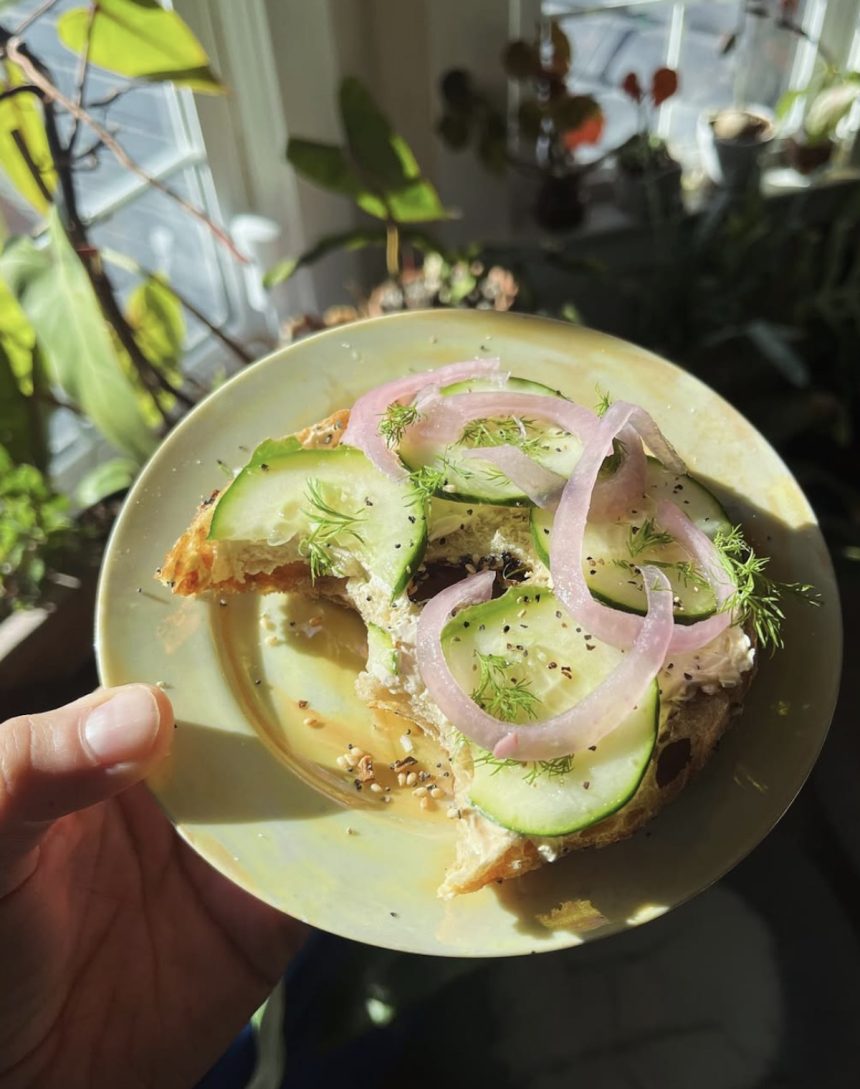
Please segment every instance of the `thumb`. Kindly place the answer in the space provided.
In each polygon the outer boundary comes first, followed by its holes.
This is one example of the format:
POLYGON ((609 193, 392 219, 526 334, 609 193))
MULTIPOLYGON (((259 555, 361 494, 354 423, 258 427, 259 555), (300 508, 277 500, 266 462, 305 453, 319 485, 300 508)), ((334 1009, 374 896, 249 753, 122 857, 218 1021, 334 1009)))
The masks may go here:
POLYGON ((13 838, 41 824, 107 799, 142 778, 166 755, 172 740, 173 713, 168 698, 157 688, 136 684, 119 688, 100 690, 55 711, 12 719, 0 726, 0 840, 11 834, 13 838))

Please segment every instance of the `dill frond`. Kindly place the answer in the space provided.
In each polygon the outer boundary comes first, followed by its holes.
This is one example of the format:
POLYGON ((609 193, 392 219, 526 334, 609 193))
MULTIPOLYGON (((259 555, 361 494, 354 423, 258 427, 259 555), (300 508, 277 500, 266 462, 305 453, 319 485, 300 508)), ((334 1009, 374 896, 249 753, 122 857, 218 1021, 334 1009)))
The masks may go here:
POLYGON ((355 526, 367 517, 367 509, 363 507, 354 512, 336 509, 325 499, 320 482, 311 477, 306 484, 306 495, 309 505, 302 512, 307 520, 310 531, 307 536, 301 539, 298 546, 299 553, 309 561, 312 581, 323 575, 336 574, 336 562, 332 549, 332 545, 342 545, 345 537, 351 537, 360 543, 364 543, 361 535, 355 526))
POLYGON ((636 556, 649 548, 674 543, 674 538, 671 534, 657 529, 654 519, 649 517, 644 521, 640 527, 631 526, 628 532, 627 543, 628 550, 631 556, 636 556))
POLYGON ((520 768, 523 773, 523 780, 529 784, 533 784, 541 778, 556 778, 564 776, 573 770, 574 762, 574 755, 568 755, 546 760, 523 762, 510 758, 497 758, 487 751, 481 751, 473 755, 473 762, 475 766, 485 766, 493 768, 490 774, 494 775, 505 768, 520 768))
POLYGON ((416 405, 403 405, 393 401, 379 420, 378 431, 389 447, 396 446, 401 440, 406 430, 420 419, 420 414, 416 405))
POLYGON ((608 391, 602 390, 599 385, 595 385, 595 391, 598 396, 598 401, 595 407, 596 414, 600 417, 604 416, 614 401, 608 391))
POLYGON ((502 655, 476 653, 479 666, 479 676, 478 683, 472 694, 472 699, 486 712, 503 721, 514 722, 522 715, 532 718, 537 717, 537 707, 541 701, 529 688, 529 681, 525 679, 517 680, 508 676, 508 671, 511 663, 502 655))
POLYGON ((531 434, 537 427, 535 421, 512 416, 498 419, 483 418, 472 420, 466 425, 460 440, 462 444, 471 448, 510 445, 517 447, 529 456, 534 456, 546 445, 546 437, 544 433, 531 434))
POLYGON ((751 623, 761 647, 783 648, 781 629, 785 616, 781 603, 786 596, 795 597, 815 607, 821 606, 821 599, 815 587, 809 584, 780 582, 772 579, 764 572, 771 560, 767 557, 759 557, 745 540, 740 525, 720 530, 715 534, 714 542, 724 566, 735 585, 735 591, 722 606, 724 610, 736 611, 740 624, 751 623))

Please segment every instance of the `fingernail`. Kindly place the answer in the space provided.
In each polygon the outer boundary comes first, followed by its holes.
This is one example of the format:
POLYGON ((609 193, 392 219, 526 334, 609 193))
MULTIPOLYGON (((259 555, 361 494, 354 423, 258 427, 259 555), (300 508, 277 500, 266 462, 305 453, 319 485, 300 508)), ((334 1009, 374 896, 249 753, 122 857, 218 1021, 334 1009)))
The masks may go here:
POLYGON ((83 740, 92 755, 100 764, 109 765, 137 760, 146 756, 152 748, 159 726, 159 711, 154 696, 144 685, 134 685, 122 690, 95 709, 87 717, 83 726, 83 740))

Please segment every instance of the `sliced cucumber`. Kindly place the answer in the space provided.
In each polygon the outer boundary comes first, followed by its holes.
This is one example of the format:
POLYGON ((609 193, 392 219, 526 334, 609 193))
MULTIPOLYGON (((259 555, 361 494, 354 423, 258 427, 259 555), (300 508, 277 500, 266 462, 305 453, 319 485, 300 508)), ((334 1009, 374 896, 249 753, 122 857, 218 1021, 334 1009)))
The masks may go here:
POLYGON ((367 671, 382 681, 389 680, 398 673, 398 656, 391 633, 379 626, 371 622, 367 622, 367 634, 368 654, 366 667, 367 671))
MULTIPOLYGON (((499 656, 494 676, 500 689, 519 683, 532 697, 514 701, 519 711, 510 715, 511 721, 528 723, 530 709, 539 721, 573 707, 602 682, 619 663, 623 652, 589 637, 562 611, 552 591, 516 586, 497 599, 461 610, 442 632, 443 649, 450 668, 465 691, 473 693, 479 686, 490 655, 499 656)), ((490 754, 468 741, 475 772, 468 791, 471 803, 494 822, 526 836, 563 836, 596 823, 625 804, 639 787, 655 744, 659 714, 659 694, 655 680, 635 711, 592 750, 549 762, 528 763, 495 760, 490 754)), ((486 688, 482 703, 491 710, 486 701, 493 688, 486 688)))
POLYGON ((425 502, 419 501, 410 483, 398 483, 377 470, 359 450, 343 446, 332 449, 307 449, 288 441, 263 443, 217 502, 209 534, 212 539, 262 543, 271 548, 284 547, 285 562, 306 558, 317 574, 377 576, 395 598, 405 588, 419 564, 426 545, 427 533, 425 502))
MULTIPOLYGON (((691 477, 668 472, 657 460, 649 458, 647 466, 647 484, 644 499, 618 522, 588 522, 585 533, 583 569, 587 585, 594 597, 622 610, 644 615, 646 611, 646 598, 641 578, 632 566, 647 563, 660 565, 670 581, 675 599, 675 618, 680 623, 692 623, 711 615, 716 607, 713 591, 699 575, 688 554, 676 543, 656 543, 642 547, 642 526, 653 517, 655 500, 667 498, 677 503, 698 527, 712 538, 719 528, 731 528, 726 513, 714 495, 691 477)), ((545 509, 534 509, 531 513, 532 538, 539 557, 548 566, 553 513, 545 509)))
MULTIPOLYGON (((443 471, 435 495, 452 501, 512 506, 532 506, 527 496, 491 463, 462 456, 465 450, 512 441, 542 465, 566 478, 580 457, 582 445, 578 437, 541 420, 508 417, 473 421, 460 440, 440 450, 438 445, 421 443, 407 434, 398 450, 401 460, 412 471, 428 467, 443 471)), ((539 383, 524 379, 509 378, 505 390, 564 399, 559 392, 539 383)), ((445 387, 441 392, 444 396, 475 391, 499 391, 499 386, 488 379, 474 379, 445 387)))

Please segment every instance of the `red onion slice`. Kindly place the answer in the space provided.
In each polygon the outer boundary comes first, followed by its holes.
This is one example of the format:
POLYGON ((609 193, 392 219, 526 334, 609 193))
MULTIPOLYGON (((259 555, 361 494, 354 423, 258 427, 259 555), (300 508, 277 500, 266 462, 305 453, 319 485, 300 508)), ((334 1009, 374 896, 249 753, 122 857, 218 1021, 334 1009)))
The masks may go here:
POLYGON ((439 593, 425 606, 418 623, 417 658, 419 669, 429 694, 449 721, 470 739, 499 758, 512 758, 523 761, 549 759, 579 751, 597 743, 626 719, 640 701, 662 665, 667 652, 673 624, 671 587, 664 574, 655 567, 643 567, 649 609, 635 642, 610 675, 580 702, 566 711, 533 725, 516 726, 495 718, 479 707, 457 683, 443 655, 441 633, 456 608, 489 599, 494 575, 488 572, 472 576, 439 593))
POLYGON ((656 506, 656 521, 688 552, 710 584, 715 596, 717 607, 716 613, 704 620, 692 625, 675 625, 670 648, 673 654, 696 650, 721 634, 732 623, 732 613, 727 604, 736 592, 736 588, 721 560, 719 553, 710 538, 696 526, 678 506, 669 500, 660 500, 656 506))
POLYGON ((422 418, 407 432, 423 444, 436 443, 446 445, 458 440, 467 424, 474 419, 515 417, 524 418, 538 418, 552 423, 586 442, 595 432, 599 420, 594 413, 580 405, 562 398, 502 390, 495 392, 477 392, 440 396, 431 394, 420 403, 422 418))
POLYGON ((488 462, 496 467, 538 507, 550 507, 556 504, 566 481, 564 477, 548 469, 511 444, 501 444, 493 447, 478 447, 462 452, 465 458, 488 462))
POLYGON ((379 433, 379 421, 392 403, 405 403, 428 386, 440 386, 475 377, 490 375, 499 372, 500 363, 499 359, 481 359, 446 365, 436 370, 408 376, 375 388, 358 398, 351 410, 349 422, 342 438, 342 443, 361 449, 381 471, 396 479, 405 479, 409 473, 379 433))
POLYGON ((589 511, 589 518, 599 521, 612 521, 624 515, 645 492, 647 475, 647 464, 641 439, 637 431, 628 424, 619 431, 618 440, 624 447, 623 459, 617 471, 608 478, 597 482, 593 491, 589 511))
MULTIPOLYGON (((651 436, 648 443, 652 450, 659 449, 670 459, 669 467, 683 464, 643 410, 622 402, 615 402, 603 418, 593 440, 587 445, 563 492, 554 518, 550 549, 550 567, 555 593, 572 616, 600 639, 616 647, 629 647, 634 643, 644 621, 642 617, 603 605, 592 597, 584 578, 582 568, 583 539, 590 501, 600 467, 616 435, 629 423, 641 434, 644 428, 651 436)), ((710 641, 732 621, 729 613, 718 614, 703 621, 689 625, 676 625, 670 645, 671 652, 697 649, 710 641)), ((685 531, 684 539, 696 540, 694 555, 698 558, 705 546, 685 531)), ((710 562, 707 568, 708 577, 712 578, 710 562)))

